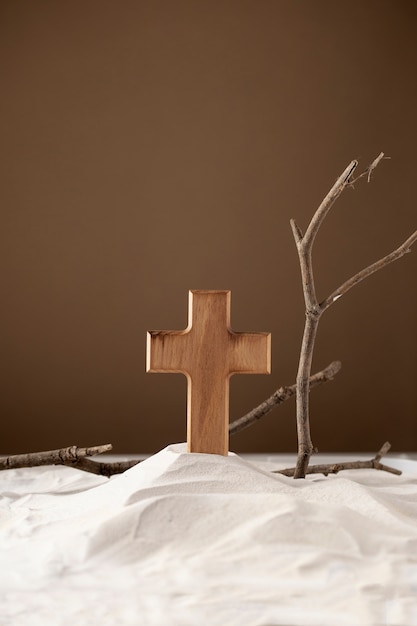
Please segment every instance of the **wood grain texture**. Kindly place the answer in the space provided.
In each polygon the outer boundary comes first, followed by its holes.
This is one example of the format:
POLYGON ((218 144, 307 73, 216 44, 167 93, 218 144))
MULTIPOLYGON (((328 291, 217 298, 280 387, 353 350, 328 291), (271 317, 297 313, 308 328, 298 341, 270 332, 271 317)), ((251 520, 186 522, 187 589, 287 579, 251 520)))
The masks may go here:
POLYGON ((209 453, 227 455, 229 444, 229 379, 232 374, 270 374, 271 348, 271 333, 248 333, 234 332, 230 326, 230 291, 218 291, 190 290, 189 295, 189 326, 183 331, 149 331, 147 339, 147 372, 179 372, 187 375, 187 440, 189 452, 209 453))

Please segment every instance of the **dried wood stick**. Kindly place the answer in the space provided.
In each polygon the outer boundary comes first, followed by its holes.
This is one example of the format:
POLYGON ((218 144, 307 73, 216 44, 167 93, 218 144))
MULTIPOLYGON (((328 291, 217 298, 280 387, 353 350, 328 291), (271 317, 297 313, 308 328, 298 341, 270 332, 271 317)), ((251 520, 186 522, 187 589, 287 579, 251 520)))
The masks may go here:
MULTIPOLYGON (((282 403, 296 394, 296 384, 289 386, 283 386, 278 389, 268 398, 245 415, 229 424, 229 434, 233 435, 250 426, 255 422, 260 419, 274 409, 274 407, 282 403)), ((341 361, 334 361, 323 370, 310 377, 310 389, 311 389, 322 383, 332 380, 341 368, 341 361)))
POLYGON ((309 379, 311 370, 314 346, 320 317, 336 300, 361 281, 406 254, 417 240, 417 231, 412 234, 402 245, 391 253, 356 274, 344 283, 320 304, 317 299, 313 272, 312 255, 312 249, 315 237, 322 223, 333 203, 346 187, 352 184, 367 173, 369 182, 371 174, 385 156, 381 152, 365 171, 352 181, 351 176, 357 165, 357 161, 352 161, 337 180, 314 214, 304 236, 294 220, 290 220, 299 258, 305 306, 306 318, 298 368, 296 397, 297 409, 297 421, 298 453, 296 469, 294 474, 294 478, 303 478, 306 474, 311 454, 314 450, 311 435, 309 412, 309 379))
POLYGON ((33 453, 14 455, 0 458, 0 470, 39 466, 44 465, 68 465, 73 466, 82 459, 86 457, 108 452, 112 449, 112 444, 105 444, 96 446, 80 448, 76 446, 72 446, 56 450, 33 453))
MULTIPOLYGON (((387 441, 382 447, 380 451, 376 454, 374 458, 366 461, 353 461, 341 463, 311 465, 306 469, 306 474, 314 474, 318 473, 323 474, 326 476, 331 473, 337 473, 340 471, 354 469, 364 469, 371 468, 391 473, 396 475, 400 475, 403 473, 399 470, 380 463, 380 459, 387 453, 391 446, 387 441)), ((272 473, 279 473, 289 477, 293 477, 297 468, 289 468, 291 469, 277 470, 272 473)))
POLYGON ((321 312, 323 312, 337 300, 354 286, 371 275, 394 261, 399 259, 403 256, 411 251, 411 247, 417 240, 417 229, 405 242, 392 252, 359 272, 346 281, 319 305, 321 312))
POLYGON ((46 465, 62 465, 71 467, 95 474, 109 477, 115 474, 122 473, 140 462, 139 460, 135 460, 116 462, 98 462, 86 457, 88 457, 108 452, 112 450, 112 444, 101 445, 81 448, 76 446, 72 446, 56 450, 8 456, 0 458, 0 470, 13 469, 46 465))

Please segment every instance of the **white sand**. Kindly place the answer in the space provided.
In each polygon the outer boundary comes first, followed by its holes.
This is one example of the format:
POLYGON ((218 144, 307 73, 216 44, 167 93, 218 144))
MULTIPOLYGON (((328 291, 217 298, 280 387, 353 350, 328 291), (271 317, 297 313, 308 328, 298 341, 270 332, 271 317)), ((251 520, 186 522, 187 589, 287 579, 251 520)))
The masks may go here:
POLYGON ((312 626, 417 625, 417 463, 408 462, 407 471, 400 477, 373 470, 350 471, 326 478, 319 475, 301 482, 278 475, 234 455, 225 456, 186 454, 184 444, 172 445, 132 469, 109 480, 64 467, 14 470, 0 473, 0 626, 256 626, 295 625, 312 626))

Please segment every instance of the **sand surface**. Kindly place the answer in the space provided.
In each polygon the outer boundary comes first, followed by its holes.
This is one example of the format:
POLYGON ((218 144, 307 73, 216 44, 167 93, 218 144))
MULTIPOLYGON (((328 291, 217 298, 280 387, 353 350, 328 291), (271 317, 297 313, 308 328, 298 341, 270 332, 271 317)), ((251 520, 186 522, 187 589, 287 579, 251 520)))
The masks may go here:
POLYGON ((64 467, 44 467, 0 472, 0 626, 273 626, 277 625, 330 626, 417 626, 417 463, 409 461, 401 477, 372 470, 351 471, 328 477, 316 476, 300 481, 269 473, 273 464, 255 464, 232 454, 226 456, 187 454, 183 443, 170 446, 123 474, 107 479, 64 467))

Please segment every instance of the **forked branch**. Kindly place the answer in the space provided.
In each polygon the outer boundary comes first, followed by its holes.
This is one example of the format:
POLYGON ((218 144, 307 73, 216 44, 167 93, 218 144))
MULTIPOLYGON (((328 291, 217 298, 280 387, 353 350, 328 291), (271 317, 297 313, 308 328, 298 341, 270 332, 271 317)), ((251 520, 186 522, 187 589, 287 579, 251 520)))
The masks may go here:
POLYGON ((337 180, 316 211, 304 235, 294 220, 290 220, 299 258, 304 298, 306 319, 300 354, 299 365, 297 376, 297 389, 296 393, 297 411, 298 456, 294 477, 299 478, 305 477, 309 463, 310 457, 314 450, 311 435, 309 411, 309 387, 308 382, 311 372, 313 353, 318 326, 322 313, 344 294, 361 281, 406 254, 417 239, 417 231, 412 234, 400 247, 350 278, 319 304, 316 294, 312 260, 312 250, 315 238, 322 223, 334 202, 347 186, 351 186, 354 182, 367 175, 369 183, 371 174, 384 157, 384 153, 380 153, 367 169, 352 181, 351 177, 357 165, 357 160, 352 161, 337 180))

